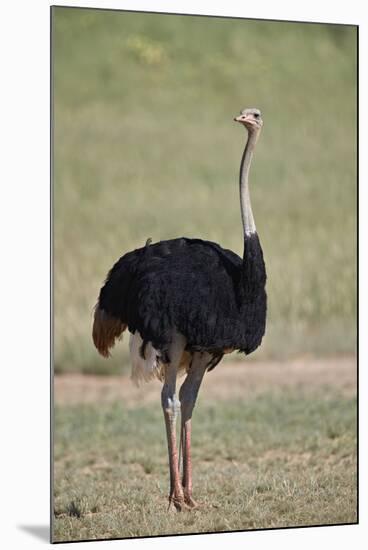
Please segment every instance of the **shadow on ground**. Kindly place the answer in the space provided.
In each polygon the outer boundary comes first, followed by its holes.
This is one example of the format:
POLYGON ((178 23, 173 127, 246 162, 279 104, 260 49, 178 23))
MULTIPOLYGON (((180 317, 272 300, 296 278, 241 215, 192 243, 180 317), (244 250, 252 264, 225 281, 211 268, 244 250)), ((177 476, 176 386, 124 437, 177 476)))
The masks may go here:
POLYGON ((18 528, 32 535, 42 541, 48 543, 50 542, 50 527, 47 525, 19 525, 18 528))

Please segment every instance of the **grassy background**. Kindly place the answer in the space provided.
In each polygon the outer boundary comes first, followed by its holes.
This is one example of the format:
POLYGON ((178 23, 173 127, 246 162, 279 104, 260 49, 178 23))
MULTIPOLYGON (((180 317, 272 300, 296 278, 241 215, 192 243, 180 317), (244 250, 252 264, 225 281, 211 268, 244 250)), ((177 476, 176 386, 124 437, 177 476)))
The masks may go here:
POLYGON ((256 151, 251 177, 253 208, 267 263, 269 306, 268 326, 264 344, 254 357, 286 357, 297 354, 334 354, 355 352, 356 276, 356 32, 355 27, 123 13, 61 8, 53 8, 54 82, 54 260, 55 372, 77 370, 85 372, 119 372, 126 356, 126 342, 108 363, 99 358, 90 341, 92 310, 108 268, 126 251, 142 245, 149 236, 155 241, 185 235, 214 240, 242 254, 242 242, 237 177, 246 132, 231 120, 245 105, 262 108, 265 127, 256 151))
POLYGON ((158 405, 140 406, 129 410, 120 402, 96 405, 80 405, 56 408, 54 531, 54 541, 238 530, 277 527, 348 523, 356 523, 356 399, 327 387, 313 393, 302 389, 290 391, 269 391, 252 398, 223 401, 204 400, 195 412, 193 437, 194 495, 203 506, 189 513, 167 513, 168 475, 165 435, 161 410, 158 405))
MULTIPOLYGON (((265 123, 251 172, 251 193, 256 223, 263 245, 268 273, 269 316, 266 337, 253 359, 288 359, 296 355, 322 356, 356 352, 356 29, 351 27, 125 13, 61 8, 53 8, 54 111, 54 339, 56 372, 117 373, 127 367, 127 338, 107 363, 98 356, 91 342, 92 309, 108 269, 124 252, 142 245, 149 236, 155 241, 185 235, 214 240, 242 254, 242 239, 237 181, 246 132, 231 120, 243 106, 261 107, 265 123)), ((254 365, 266 385, 262 392, 235 397, 233 385, 223 401, 206 396, 195 414, 193 445, 195 496, 205 507, 186 514, 166 514, 168 481, 165 435, 159 401, 127 408, 124 400, 56 405, 55 416, 54 475, 55 541, 301 525, 356 522, 356 412, 355 387, 348 395, 332 385, 339 379, 335 357, 328 368, 330 383, 322 388, 322 378, 301 382, 288 389, 271 382, 267 361, 254 365)), ((279 377, 294 377, 292 368, 279 377)), ((247 389, 249 371, 241 383, 247 389)))

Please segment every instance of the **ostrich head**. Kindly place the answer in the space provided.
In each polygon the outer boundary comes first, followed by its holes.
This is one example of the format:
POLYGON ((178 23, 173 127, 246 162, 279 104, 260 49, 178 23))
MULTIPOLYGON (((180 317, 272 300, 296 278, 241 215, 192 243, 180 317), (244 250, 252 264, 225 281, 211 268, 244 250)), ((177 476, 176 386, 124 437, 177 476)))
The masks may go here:
POLYGON ((259 109, 255 108, 248 108, 241 111, 239 116, 235 117, 234 121, 238 122, 244 125, 248 131, 253 131, 261 129, 263 125, 263 121, 261 117, 261 113, 259 109))

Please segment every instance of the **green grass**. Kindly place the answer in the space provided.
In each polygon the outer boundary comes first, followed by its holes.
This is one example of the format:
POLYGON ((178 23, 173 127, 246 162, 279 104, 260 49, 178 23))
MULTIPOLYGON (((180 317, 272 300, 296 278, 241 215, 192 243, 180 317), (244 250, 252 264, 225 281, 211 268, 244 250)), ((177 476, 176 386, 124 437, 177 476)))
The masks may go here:
POLYGON ((251 190, 254 212, 267 263, 269 306, 267 336, 255 357, 276 357, 300 353, 346 353, 355 352, 356 270, 356 29, 349 27, 138 14, 54 8, 54 246, 55 366, 57 371, 117 372, 126 355, 126 346, 107 364, 97 357, 90 338, 92 309, 107 271, 121 254, 144 243, 149 236, 155 241, 185 235, 215 240, 241 254, 242 244, 237 179, 245 133, 231 121, 240 108, 253 105, 262 108, 264 125, 251 172, 251 190))
POLYGON ((227 401, 200 403, 194 414, 193 434, 194 496, 203 504, 199 509, 181 513, 167 513, 168 473, 164 424, 158 397, 157 405, 127 410, 121 402, 95 406, 56 407, 55 416, 55 442, 54 541, 236 530, 307 525, 353 523, 357 521, 356 498, 356 400, 327 387, 317 392, 306 392, 302 388, 298 391, 269 392, 245 401, 227 401))

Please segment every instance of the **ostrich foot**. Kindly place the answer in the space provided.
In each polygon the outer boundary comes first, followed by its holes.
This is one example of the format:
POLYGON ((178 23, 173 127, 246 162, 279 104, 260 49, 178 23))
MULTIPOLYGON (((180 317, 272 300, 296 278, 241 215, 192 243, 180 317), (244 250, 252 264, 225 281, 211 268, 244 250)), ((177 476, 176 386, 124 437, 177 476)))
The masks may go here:
POLYGON ((171 504, 174 504, 176 511, 180 512, 184 510, 189 508, 189 506, 186 501, 183 495, 176 496, 174 492, 173 494, 169 495, 169 500, 168 511, 171 507, 171 504))
POLYGON ((184 493, 184 499, 185 503, 190 509, 197 508, 201 505, 198 502, 194 500, 190 494, 186 493, 184 493))

